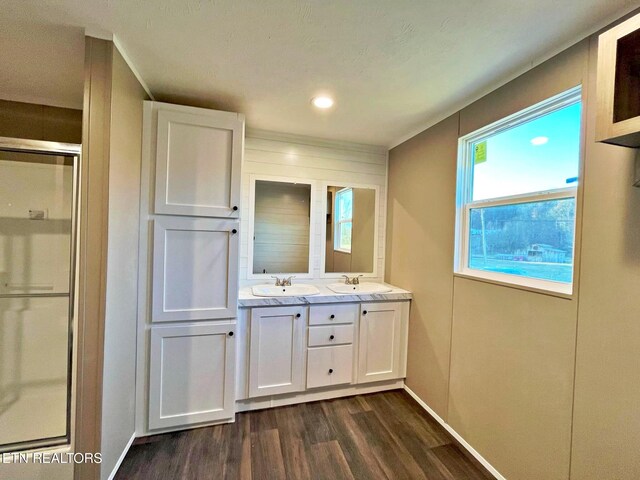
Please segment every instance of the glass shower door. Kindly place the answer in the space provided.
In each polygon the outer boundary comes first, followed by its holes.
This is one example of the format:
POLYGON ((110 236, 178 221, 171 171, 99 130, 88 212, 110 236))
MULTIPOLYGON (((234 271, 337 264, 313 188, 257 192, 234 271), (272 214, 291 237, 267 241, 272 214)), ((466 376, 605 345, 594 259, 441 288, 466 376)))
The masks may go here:
POLYGON ((72 294, 73 288, 73 259, 75 156, 0 150, 0 452, 67 443, 69 437, 72 294))

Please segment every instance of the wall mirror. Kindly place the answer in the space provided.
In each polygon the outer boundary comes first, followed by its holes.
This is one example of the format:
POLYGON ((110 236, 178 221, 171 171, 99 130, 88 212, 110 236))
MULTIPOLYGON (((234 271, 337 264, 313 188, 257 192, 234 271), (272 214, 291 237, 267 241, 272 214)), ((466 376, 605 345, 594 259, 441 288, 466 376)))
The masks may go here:
POLYGON ((377 269, 377 231, 378 209, 378 187, 330 184, 325 187, 326 205, 326 220, 324 258, 324 277, 336 277, 342 274, 362 274, 366 276, 375 276, 377 269))
POLYGON ((295 275, 302 278, 310 276, 311 272, 312 222, 311 223, 312 184, 303 182, 252 178, 251 191, 253 212, 251 224, 249 255, 251 270, 250 278, 260 278, 273 275, 295 275))

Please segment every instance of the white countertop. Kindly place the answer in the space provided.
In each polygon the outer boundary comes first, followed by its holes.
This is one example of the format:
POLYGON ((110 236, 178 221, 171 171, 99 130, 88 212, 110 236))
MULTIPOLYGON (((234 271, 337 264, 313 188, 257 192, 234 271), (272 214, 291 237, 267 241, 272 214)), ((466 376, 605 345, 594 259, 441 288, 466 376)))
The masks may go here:
POLYGON ((251 286, 244 287, 239 290, 238 301, 239 308, 262 306, 295 305, 316 304, 358 302, 412 300, 412 293, 389 284, 383 284, 392 289, 391 292, 370 294, 339 294, 332 291, 325 285, 315 285, 321 293, 315 295, 282 297, 261 297, 253 295, 251 286))

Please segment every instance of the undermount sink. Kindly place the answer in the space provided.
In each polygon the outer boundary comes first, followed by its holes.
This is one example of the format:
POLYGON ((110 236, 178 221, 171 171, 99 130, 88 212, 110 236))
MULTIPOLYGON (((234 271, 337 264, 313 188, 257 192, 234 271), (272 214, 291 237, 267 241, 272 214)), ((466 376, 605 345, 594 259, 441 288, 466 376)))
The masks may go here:
POLYGON ((369 294, 390 292, 392 289, 382 284, 374 283, 365 283, 367 282, 354 285, 342 283, 337 283, 326 285, 329 289, 336 293, 345 294, 355 293, 356 294, 369 294))
POLYGON ((279 297, 300 296, 315 295, 321 293, 315 286, 311 285, 298 284, 298 285, 285 286, 263 285, 257 285, 252 287, 252 292, 254 296, 267 297, 279 297))

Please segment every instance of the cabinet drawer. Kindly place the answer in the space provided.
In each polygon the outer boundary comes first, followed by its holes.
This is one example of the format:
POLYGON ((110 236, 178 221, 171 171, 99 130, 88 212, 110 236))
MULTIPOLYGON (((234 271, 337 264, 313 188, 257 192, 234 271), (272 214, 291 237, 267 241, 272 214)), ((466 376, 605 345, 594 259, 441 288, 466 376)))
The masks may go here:
POLYGON ((354 331, 353 325, 349 324, 345 325, 309 326, 308 346, 310 347, 336 345, 353 343, 354 331))
POLYGON ((356 320, 359 314, 359 304, 334 304, 330 305, 311 306, 309 313, 309 325, 322 325, 355 323, 356 320))
POLYGON ((313 388, 351 383, 353 378, 353 345, 340 345, 342 346, 318 347, 308 349, 307 376, 307 388, 313 388))

